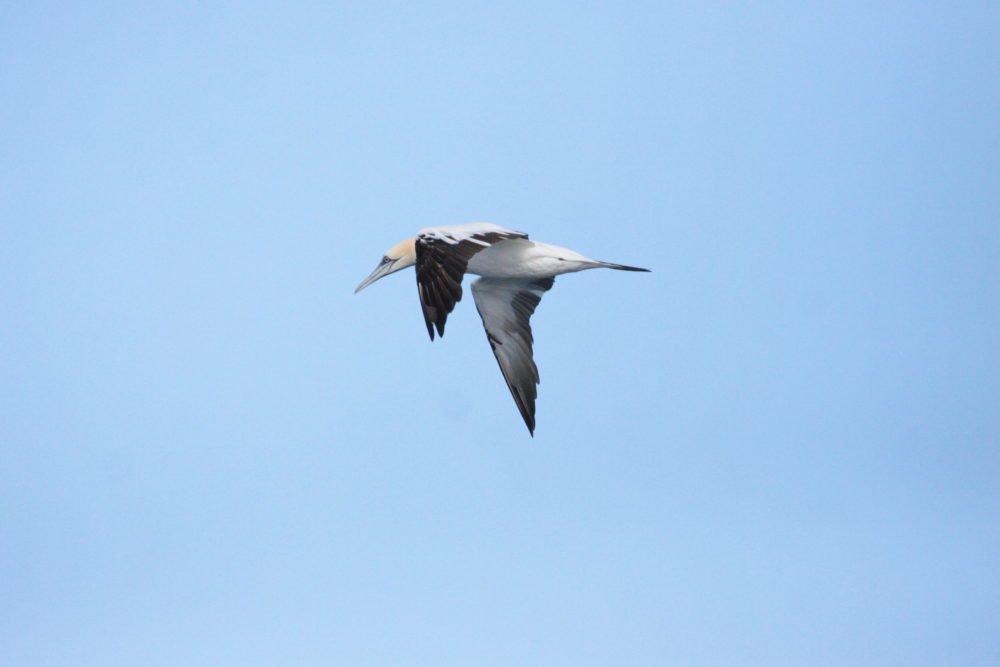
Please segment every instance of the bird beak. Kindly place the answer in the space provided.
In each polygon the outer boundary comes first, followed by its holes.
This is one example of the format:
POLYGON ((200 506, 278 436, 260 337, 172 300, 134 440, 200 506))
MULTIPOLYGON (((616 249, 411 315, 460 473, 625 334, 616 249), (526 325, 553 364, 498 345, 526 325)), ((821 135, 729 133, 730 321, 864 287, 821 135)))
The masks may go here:
POLYGON ((355 294, 379 279, 395 271, 394 267, 398 261, 387 257, 383 257, 381 262, 376 268, 355 290, 355 294))

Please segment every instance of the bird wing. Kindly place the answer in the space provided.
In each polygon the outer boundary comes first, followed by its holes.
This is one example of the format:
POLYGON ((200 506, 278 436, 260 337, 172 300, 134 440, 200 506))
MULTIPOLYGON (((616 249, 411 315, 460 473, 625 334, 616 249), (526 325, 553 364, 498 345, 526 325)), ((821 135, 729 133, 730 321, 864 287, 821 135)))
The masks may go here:
POLYGON ((415 241, 416 257, 416 274, 419 295, 426 324, 431 340, 433 340, 435 325, 439 336, 443 336, 445 323, 448 315, 463 295, 461 283, 469 261, 476 253, 497 242, 516 238, 527 239, 527 235, 488 223, 468 223, 462 224, 427 228, 420 230, 415 241))
POLYGON ((535 427, 535 401, 537 396, 538 372, 532 356, 533 337, 530 326, 530 319, 545 292, 554 285, 554 277, 535 279, 514 279, 480 278, 472 283, 472 290, 478 311, 482 319, 487 336, 504 377, 527 427, 532 435, 535 427))

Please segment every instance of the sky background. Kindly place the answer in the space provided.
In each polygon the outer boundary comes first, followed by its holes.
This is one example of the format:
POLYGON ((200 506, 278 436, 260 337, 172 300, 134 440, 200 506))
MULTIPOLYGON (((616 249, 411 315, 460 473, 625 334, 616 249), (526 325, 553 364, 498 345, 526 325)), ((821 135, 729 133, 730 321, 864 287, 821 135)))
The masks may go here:
POLYGON ((0 10, 0 655, 3 665, 1000 665, 1000 10, 995 2, 699 2, 4 3, 0 10), (533 319, 541 378, 536 436, 530 439, 493 359, 470 296, 458 305, 443 339, 429 343, 410 271, 352 293, 388 248, 426 225, 489 220, 599 259, 652 268, 652 274, 594 271, 560 277, 533 319))

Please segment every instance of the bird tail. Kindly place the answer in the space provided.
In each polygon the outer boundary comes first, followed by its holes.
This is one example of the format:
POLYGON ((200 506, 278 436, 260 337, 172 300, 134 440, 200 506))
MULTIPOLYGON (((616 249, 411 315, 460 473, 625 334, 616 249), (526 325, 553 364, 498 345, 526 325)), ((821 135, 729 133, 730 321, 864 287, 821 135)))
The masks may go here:
POLYGON ((629 271, 644 272, 650 272, 650 269, 636 267, 604 262, 600 262, 602 267, 614 269, 619 270, 629 271))

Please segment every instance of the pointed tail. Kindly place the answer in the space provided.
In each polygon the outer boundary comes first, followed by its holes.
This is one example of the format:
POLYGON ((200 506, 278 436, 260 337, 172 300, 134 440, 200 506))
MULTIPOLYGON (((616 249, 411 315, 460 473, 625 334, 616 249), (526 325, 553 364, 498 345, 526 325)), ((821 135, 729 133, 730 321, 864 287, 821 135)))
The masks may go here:
POLYGON ((630 266, 610 263, 605 262, 601 262, 602 267, 614 269, 619 270, 629 271, 646 272, 650 272, 649 269, 630 266))

